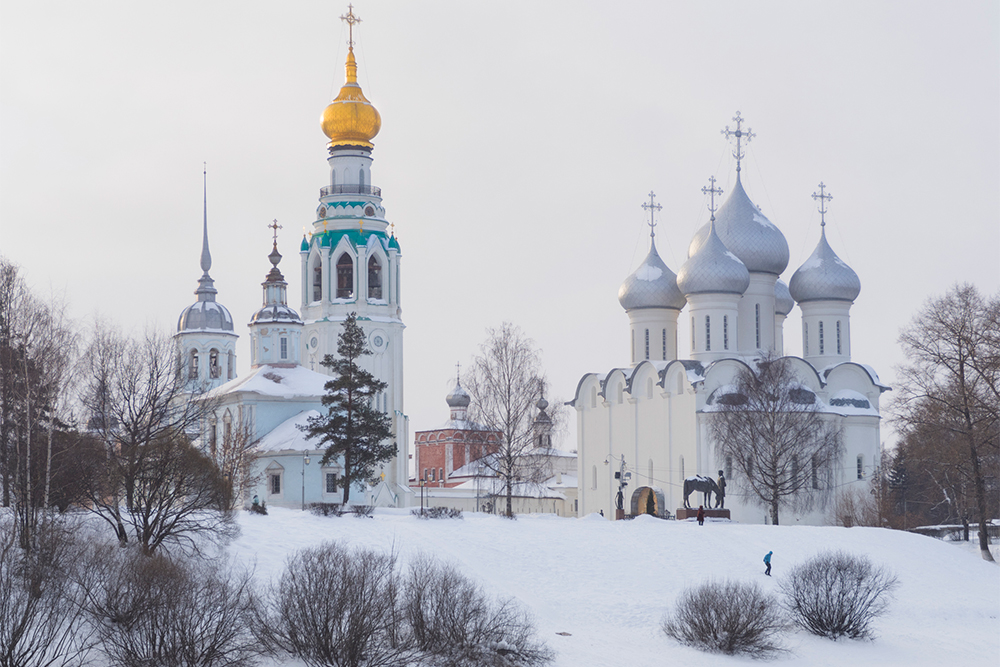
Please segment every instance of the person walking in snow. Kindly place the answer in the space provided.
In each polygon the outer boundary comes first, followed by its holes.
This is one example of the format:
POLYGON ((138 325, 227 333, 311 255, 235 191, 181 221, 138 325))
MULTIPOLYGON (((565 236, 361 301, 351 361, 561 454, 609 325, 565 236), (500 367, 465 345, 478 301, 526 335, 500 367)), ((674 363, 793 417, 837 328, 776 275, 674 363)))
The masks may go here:
POLYGON ((700 505, 697 514, 697 520, 699 525, 703 525, 705 518, 705 512, 703 506, 700 505))
POLYGON ((771 576, 771 557, 774 551, 769 551, 764 557, 763 561, 766 566, 765 575, 771 576))

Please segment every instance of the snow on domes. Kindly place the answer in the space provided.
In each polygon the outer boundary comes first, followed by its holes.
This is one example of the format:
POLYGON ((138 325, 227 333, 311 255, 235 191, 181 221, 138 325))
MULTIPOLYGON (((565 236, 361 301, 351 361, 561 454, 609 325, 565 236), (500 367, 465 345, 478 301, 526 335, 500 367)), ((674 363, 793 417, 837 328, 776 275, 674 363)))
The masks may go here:
MULTIPOLYGON (((760 210, 748 197, 737 173, 737 181, 730 195, 716 213, 716 230, 719 237, 728 249, 739 258, 750 272, 779 275, 788 267, 789 251, 787 241, 782 233, 760 210)), ((705 243, 709 233, 709 225, 705 224, 695 235, 689 247, 688 256, 692 257, 705 243)))
POLYGON ((844 262, 836 254, 827 242, 824 228, 821 232, 821 238, 816 248, 811 255, 793 275, 789 284, 790 295, 799 303, 810 301, 833 300, 853 302, 860 293, 861 287, 858 275, 844 262))
POLYGON ((230 332, 234 331, 233 319, 229 311, 221 304, 213 300, 199 300, 184 310, 180 315, 177 328, 178 333, 190 331, 223 331, 230 332))
POLYGON ((686 300, 677 285, 677 276, 665 264, 656 251, 655 244, 651 241, 649 253, 638 269, 626 278, 619 290, 618 299, 623 308, 627 311, 643 308, 669 308, 680 310, 685 306, 686 300))
POLYGON ((677 278, 677 287, 689 298, 693 294, 716 293, 743 294, 749 285, 749 273, 746 266, 736 255, 729 251, 716 232, 714 223, 710 221, 708 238, 692 254, 679 271, 677 278))
POLYGON ((795 302, 791 296, 788 286, 784 281, 779 278, 775 284, 775 314, 780 315, 787 316, 795 306, 795 302))
POLYGON ((455 386, 445 399, 450 408, 467 408, 471 402, 471 398, 467 391, 457 382, 455 386))

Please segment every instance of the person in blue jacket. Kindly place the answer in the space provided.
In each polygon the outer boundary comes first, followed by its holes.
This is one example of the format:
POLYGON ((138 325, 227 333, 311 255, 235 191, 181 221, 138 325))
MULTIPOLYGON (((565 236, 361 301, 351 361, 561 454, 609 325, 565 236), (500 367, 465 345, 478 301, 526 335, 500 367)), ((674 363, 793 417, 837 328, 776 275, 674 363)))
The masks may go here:
POLYGON ((766 566, 765 574, 770 577, 771 569, 771 557, 774 551, 769 551, 764 557, 763 561, 766 566))

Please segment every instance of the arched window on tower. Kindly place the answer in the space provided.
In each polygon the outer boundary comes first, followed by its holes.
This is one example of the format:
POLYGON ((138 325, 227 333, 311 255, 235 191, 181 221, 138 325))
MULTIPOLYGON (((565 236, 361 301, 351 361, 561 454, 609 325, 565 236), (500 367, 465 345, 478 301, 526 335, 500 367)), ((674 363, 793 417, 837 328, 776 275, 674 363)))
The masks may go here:
POLYGON ((649 331, 648 327, 645 331, 645 359, 648 360, 649 358, 649 331))
POLYGON ((666 331, 664 328, 662 331, 662 360, 666 361, 667 357, 667 336, 666 331))
POLYGON ((365 173, 363 168, 359 170, 359 192, 364 193, 365 191, 365 173))
POLYGON ((818 326, 819 346, 819 354, 822 355, 825 353, 824 332, 824 325, 822 321, 820 321, 818 326))
POLYGON ((190 379, 197 379, 199 376, 199 360, 197 350, 192 349, 189 356, 189 371, 188 375, 190 379))
POLYGON ((382 299, 382 266, 377 257, 373 255, 369 260, 368 265, 368 299, 382 299))
POLYGON ((213 348, 210 352, 209 359, 209 374, 212 379, 221 377, 221 370, 219 356, 219 350, 213 348))
POLYGON ((842 354, 841 331, 841 322, 838 320, 836 323, 836 347, 838 355, 842 354))
POLYGON ((724 351, 729 349, 728 324, 728 316, 724 314, 723 319, 723 337, 724 351))
POLYGON ((760 304, 755 304, 755 336, 756 348, 759 350, 761 347, 761 329, 760 308, 760 304))
POLYGON ((711 339, 710 316, 706 314, 705 319, 705 351, 711 351, 711 339))
POLYGON ((322 263, 318 260, 312 270, 312 288, 313 286, 312 299, 315 303, 322 299, 322 263))
POLYGON ((227 379, 232 380, 235 375, 235 356, 233 352, 229 350, 227 357, 227 379))
POLYGON ((338 299, 349 298, 353 295, 353 261, 350 255, 345 252, 339 258, 337 262, 337 293, 336 295, 338 299))
POLYGON ((335 170, 331 170, 331 185, 335 191, 336 181, 336 174, 335 170))

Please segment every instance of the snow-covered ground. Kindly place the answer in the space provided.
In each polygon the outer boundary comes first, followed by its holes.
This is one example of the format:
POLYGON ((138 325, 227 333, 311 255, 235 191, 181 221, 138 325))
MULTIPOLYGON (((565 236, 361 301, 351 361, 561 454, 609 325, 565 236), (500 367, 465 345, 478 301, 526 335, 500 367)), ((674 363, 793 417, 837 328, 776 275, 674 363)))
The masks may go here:
POLYGON ((418 520, 406 510, 379 510, 373 518, 324 517, 275 507, 267 517, 241 513, 242 534, 228 549, 239 560, 254 563, 259 578, 279 577, 286 556, 297 549, 330 540, 384 551, 395 550, 403 563, 416 554, 427 553, 454 564, 492 593, 515 597, 534 613, 540 635, 557 653, 557 667, 589 667, 681 664, 693 667, 751 663, 750 659, 725 657, 679 646, 660 632, 660 620, 684 588, 711 579, 730 578, 755 582, 772 592, 790 568, 824 550, 836 549, 869 556, 874 562, 889 565, 901 581, 887 615, 876 621, 876 641, 832 641, 793 631, 787 637, 788 653, 776 662, 817 666, 934 666, 950 664, 1000 665, 1000 566, 985 562, 969 547, 899 531, 865 528, 743 525, 710 521, 703 525, 641 517, 632 521, 610 522, 595 516, 579 519, 530 514, 513 521, 469 513, 461 520, 418 520), (773 578, 764 577, 762 557, 773 549, 773 578))

